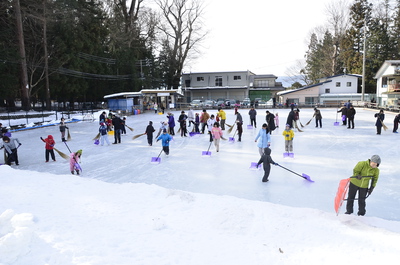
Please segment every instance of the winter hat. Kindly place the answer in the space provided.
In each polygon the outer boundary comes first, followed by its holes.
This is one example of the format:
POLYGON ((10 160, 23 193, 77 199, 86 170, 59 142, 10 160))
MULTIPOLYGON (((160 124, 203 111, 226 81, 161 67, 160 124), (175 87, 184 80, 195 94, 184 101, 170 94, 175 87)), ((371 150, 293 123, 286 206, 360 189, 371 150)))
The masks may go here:
POLYGON ((374 162, 378 164, 378 167, 381 162, 381 160, 379 156, 380 155, 373 155, 370 160, 372 162, 374 162))
POLYGON ((285 126, 290 128, 290 125, 289 124, 285 124, 287 125, 285 126))
POLYGON ((53 136, 52 135, 48 135, 48 139, 53 139, 53 136))
POLYGON ((166 134, 167 130, 165 129, 163 129, 163 134, 165 132, 166 134))
POLYGON ((82 154, 82 150, 81 149, 76 152, 78 155, 78 152, 81 156, 82 154))
POLYGON ((104 122, 101 122, 100 125, 103 126, 105 125, 104 122))

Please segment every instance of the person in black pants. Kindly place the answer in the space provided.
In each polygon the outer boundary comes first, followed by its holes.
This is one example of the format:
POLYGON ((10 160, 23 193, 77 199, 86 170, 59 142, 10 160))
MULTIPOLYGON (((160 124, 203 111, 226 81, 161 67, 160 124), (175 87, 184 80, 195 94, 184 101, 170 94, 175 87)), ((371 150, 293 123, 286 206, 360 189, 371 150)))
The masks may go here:
POLYGON ((352 105, 350 105, 350 107, 347 111, 348 125, 347 129, 354 129, 354 117, 356 113, 356 111, 352 105))
POLYGON ((376 122, 375 125, 377 129, 377 134, 380 135, 381 133, 381 129, 383 125, 383 120, 385 119, 385 115, 383 110, 381 108, 380 112, 375 114, 374 117, 376 118, 376 122))
POLYGON ((121 135, 122 127, 124 126, 122 120, 118 117, 115 115, 114 114, 112 120, 112 124, 114 127, 114 142, 113 144, 121 143, 121 135))
POLYGON ((397 114, 394 119, 394 122, 393 133, 399 133, 397 132, 398 128, 398 125, 400 121, 400 114, 397 114))

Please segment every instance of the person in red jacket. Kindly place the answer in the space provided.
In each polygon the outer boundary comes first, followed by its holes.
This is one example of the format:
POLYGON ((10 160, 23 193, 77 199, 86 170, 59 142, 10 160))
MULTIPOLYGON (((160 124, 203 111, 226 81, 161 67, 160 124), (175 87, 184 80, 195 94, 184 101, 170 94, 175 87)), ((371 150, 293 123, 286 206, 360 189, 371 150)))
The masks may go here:
POLYGON ((44 162, 48 162, 49 160, 49 156, 50 154, 53 161, 56 161, 54 152, 53 148, 54 149, 55 142, 52 135, 48 135, 48 137, 44 139, 41 136, 40 138, 42 141, 46 143, 45 148, 45 157, 46 161, 44 162))

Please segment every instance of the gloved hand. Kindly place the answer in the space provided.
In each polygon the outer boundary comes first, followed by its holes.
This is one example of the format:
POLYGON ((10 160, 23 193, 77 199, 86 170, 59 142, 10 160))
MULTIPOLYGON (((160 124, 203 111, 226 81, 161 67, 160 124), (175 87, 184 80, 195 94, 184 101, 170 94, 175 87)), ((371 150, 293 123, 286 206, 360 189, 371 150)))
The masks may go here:
POLYGON ((44 140, 42 139, 44 138, 40 137, 41 140, 44 140))
POLYGON ((372 188, 368 189, 368 196, 373 192, 374 188, 375 187, 370 187, 372 188))
POLYGON ((279 164, 277 163, 273 164, 276 166, 279 166, 279 164))
POLYGON ((160 140, 158 139, 155 141, 158 142, 160 140))
POLYGON ((23 143, 19 143, 19 146, 23 145, 21 144, 23 143))
POLYGON ((362 176, 359 175, 355 177, 358 179, 359 180, 363 179, 362 178, 362 176))

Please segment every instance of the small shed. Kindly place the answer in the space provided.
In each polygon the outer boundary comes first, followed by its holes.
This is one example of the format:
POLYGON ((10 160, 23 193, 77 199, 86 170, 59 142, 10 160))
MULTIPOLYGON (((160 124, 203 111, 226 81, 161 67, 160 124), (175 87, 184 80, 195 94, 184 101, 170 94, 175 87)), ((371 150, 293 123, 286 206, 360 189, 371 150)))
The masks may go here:
POLYGON ((140 92, 120 92, 122 93, 117 93, 104 96, 105 100, 106 98, 108 102, 108 108, 113 111, 121 111, 127 113, 128 113, 132 112, 134 108, 136 108, 140 109, 139 98, 140 97, 142 96, 140 92))

